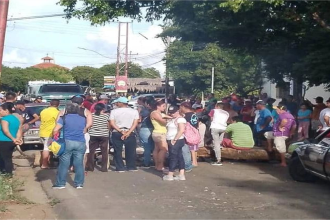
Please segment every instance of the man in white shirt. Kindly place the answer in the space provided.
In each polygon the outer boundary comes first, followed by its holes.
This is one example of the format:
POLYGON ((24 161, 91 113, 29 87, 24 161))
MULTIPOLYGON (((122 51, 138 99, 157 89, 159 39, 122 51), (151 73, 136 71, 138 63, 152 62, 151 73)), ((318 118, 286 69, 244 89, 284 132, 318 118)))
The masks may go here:
POLYGON ((319 119, 322 125, 322 129, 321 130, 323 131, 329 128, 330 128, 330 98, 326 101, 326 106, 328 107, 324 109, 320 112, 320 116, 319 119))
POLYGON ((223 110, 224 106, 223 103, 218 103, 215 105, 215 109, 211 110, 212 111, 208 114, 211 118, 211 124, 210 129, 211 127, 211 133, 213 140, 213 145, 217 161, 211 164, 214 165, 220 166, 222 165, 221 160, 221 145, 223 138, 223 134, 225 131, 227 127, 227 122, 229 117, 229 113, 227 111, 223 110))
POLYGON ((116 100, 116 104, 118 108, 111 111, 110 116, 110 124, 113 129, 112 136, 112 140, 114 148, 114 158, 116 166, 116 172, 126 172, 125 167, 123 162, 122 155, 123 145, 125 145, 125 154, 126 166, 128 171, 137 171, 136 164, 136 139, 134 131, 135 131, 137 125, 140 118, 138 111, 128 107, 128 99, 125 97, 121 97, 116 100))

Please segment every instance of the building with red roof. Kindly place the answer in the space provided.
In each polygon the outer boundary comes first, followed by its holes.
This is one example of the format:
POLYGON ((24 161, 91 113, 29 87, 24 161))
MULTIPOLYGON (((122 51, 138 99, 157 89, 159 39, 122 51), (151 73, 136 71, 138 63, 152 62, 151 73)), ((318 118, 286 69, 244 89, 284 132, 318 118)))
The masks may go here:
POLYGON ((32 67, 40 69, 57 68, 65 69, 68 70, 68 68, 55 64, 54 59, 50 57, 47 54, 47 56, 42 58, 43 62, 35 65, 33 66, 32 67))

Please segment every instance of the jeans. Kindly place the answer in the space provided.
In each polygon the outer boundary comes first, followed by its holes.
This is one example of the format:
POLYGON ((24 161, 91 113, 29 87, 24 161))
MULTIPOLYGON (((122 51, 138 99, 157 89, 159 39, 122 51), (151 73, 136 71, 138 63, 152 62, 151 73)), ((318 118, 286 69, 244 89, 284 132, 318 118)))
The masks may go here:
POLYGON ((144 156, 144 166, 150 166, 151 160, 151 155, 154 149, 154 143, 152 137, 152 132, 150 128, 141 128, 139 131, 140 143, 141 141, 142 146, 144 149, 143 158, 144 156))
POLYGON ((94 167, 95 163, 94 158, 95 156, 95 152, 97 148, 100 148, 102 156, 102 160, 101 171, 102 171, 106 172, 108 169, 108 153, 109 137, 95 136, 91 136, 90 138, 89 145, 90 151, 87 158, 86 170, 89 171, 94 171, 94 167))
POLYGON ((127 139, 123 140, 121 140, 122 134, 118 132, 113 132, 112 135, 112 139, 114 150, 114 158, 116 169, 116 171, 125 171, 125 167, 123 161, 122 155, 123 145, 125 145, 125 155, 126 165, 128 170, 136 170, 136 138, 134 133, 131 134, 127 139))
POLYGON ((194 167, 192 167, 192 162, 190 149, 188 145, 186 143, 182 148, 182 152, 185 164, 185 170, 190 170, 194 167))
POLYGON ((5 172, 5 174, 7 174, 11 175, 13 170, 12 156, 15 146, 15 144, 11 141, 0 141, 0 172, 5 172))
POLYGON ((220 129, 211 128, 211 133, 213 140, 213 146, 215 153, 215 154, 217 161, 221 161, 221 145, 223 138, 224 134, 224 130, 220 129))
POLYGON ((84 182, 84 163, 83 165, 85 150, 86 152, 86 143, 84 142, 80 142, 76 141, 66 140, 65 151, 59 158, 59 164, 57 172, 56 184, 54 185, 59 186, 65 186, 67 177, 68 171, 70 167, 70 161, 72 156, 73 162, 73 164, 75 172, 74 182, 75 186, 83 186, 84 182))
POLYGON ((169 149, 169 171, 171 172, 175 172, 176 167, 177 168, 180 170, 185 169, 185 163, 182 152, 182 149, 185 144, 185 140, 183 139, 178 139, 174 145, 171 144, 171 141, 167 141, 169 149))

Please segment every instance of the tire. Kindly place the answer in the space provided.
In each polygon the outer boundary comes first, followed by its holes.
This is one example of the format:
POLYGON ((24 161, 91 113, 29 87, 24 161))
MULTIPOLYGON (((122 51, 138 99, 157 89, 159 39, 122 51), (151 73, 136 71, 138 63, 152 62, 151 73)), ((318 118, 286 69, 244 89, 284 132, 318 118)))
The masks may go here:
POLYGON ((300 182, 314 182, 316 179, 316 177, 306 171, 301 162, 298 156, 292 158, 289 164, 289 171, 290 175, 293 179, 294 180, 300 182))

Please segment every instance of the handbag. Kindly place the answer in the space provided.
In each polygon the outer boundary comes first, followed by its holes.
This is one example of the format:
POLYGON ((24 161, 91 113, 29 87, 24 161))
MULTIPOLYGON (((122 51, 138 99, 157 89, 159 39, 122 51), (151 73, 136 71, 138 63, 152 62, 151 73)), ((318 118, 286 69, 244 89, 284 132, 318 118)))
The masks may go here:
POLYGON ((65 119, 65 115, 63 115, 62 118, 63 122, 62 131, 60 136, 56 138, 56 137, 53 138, 49 146, 48 147, 49 151, 51 151, 54 155, 58 157, 62 155, 65 151, 65 140, 64 135, 65 119))

